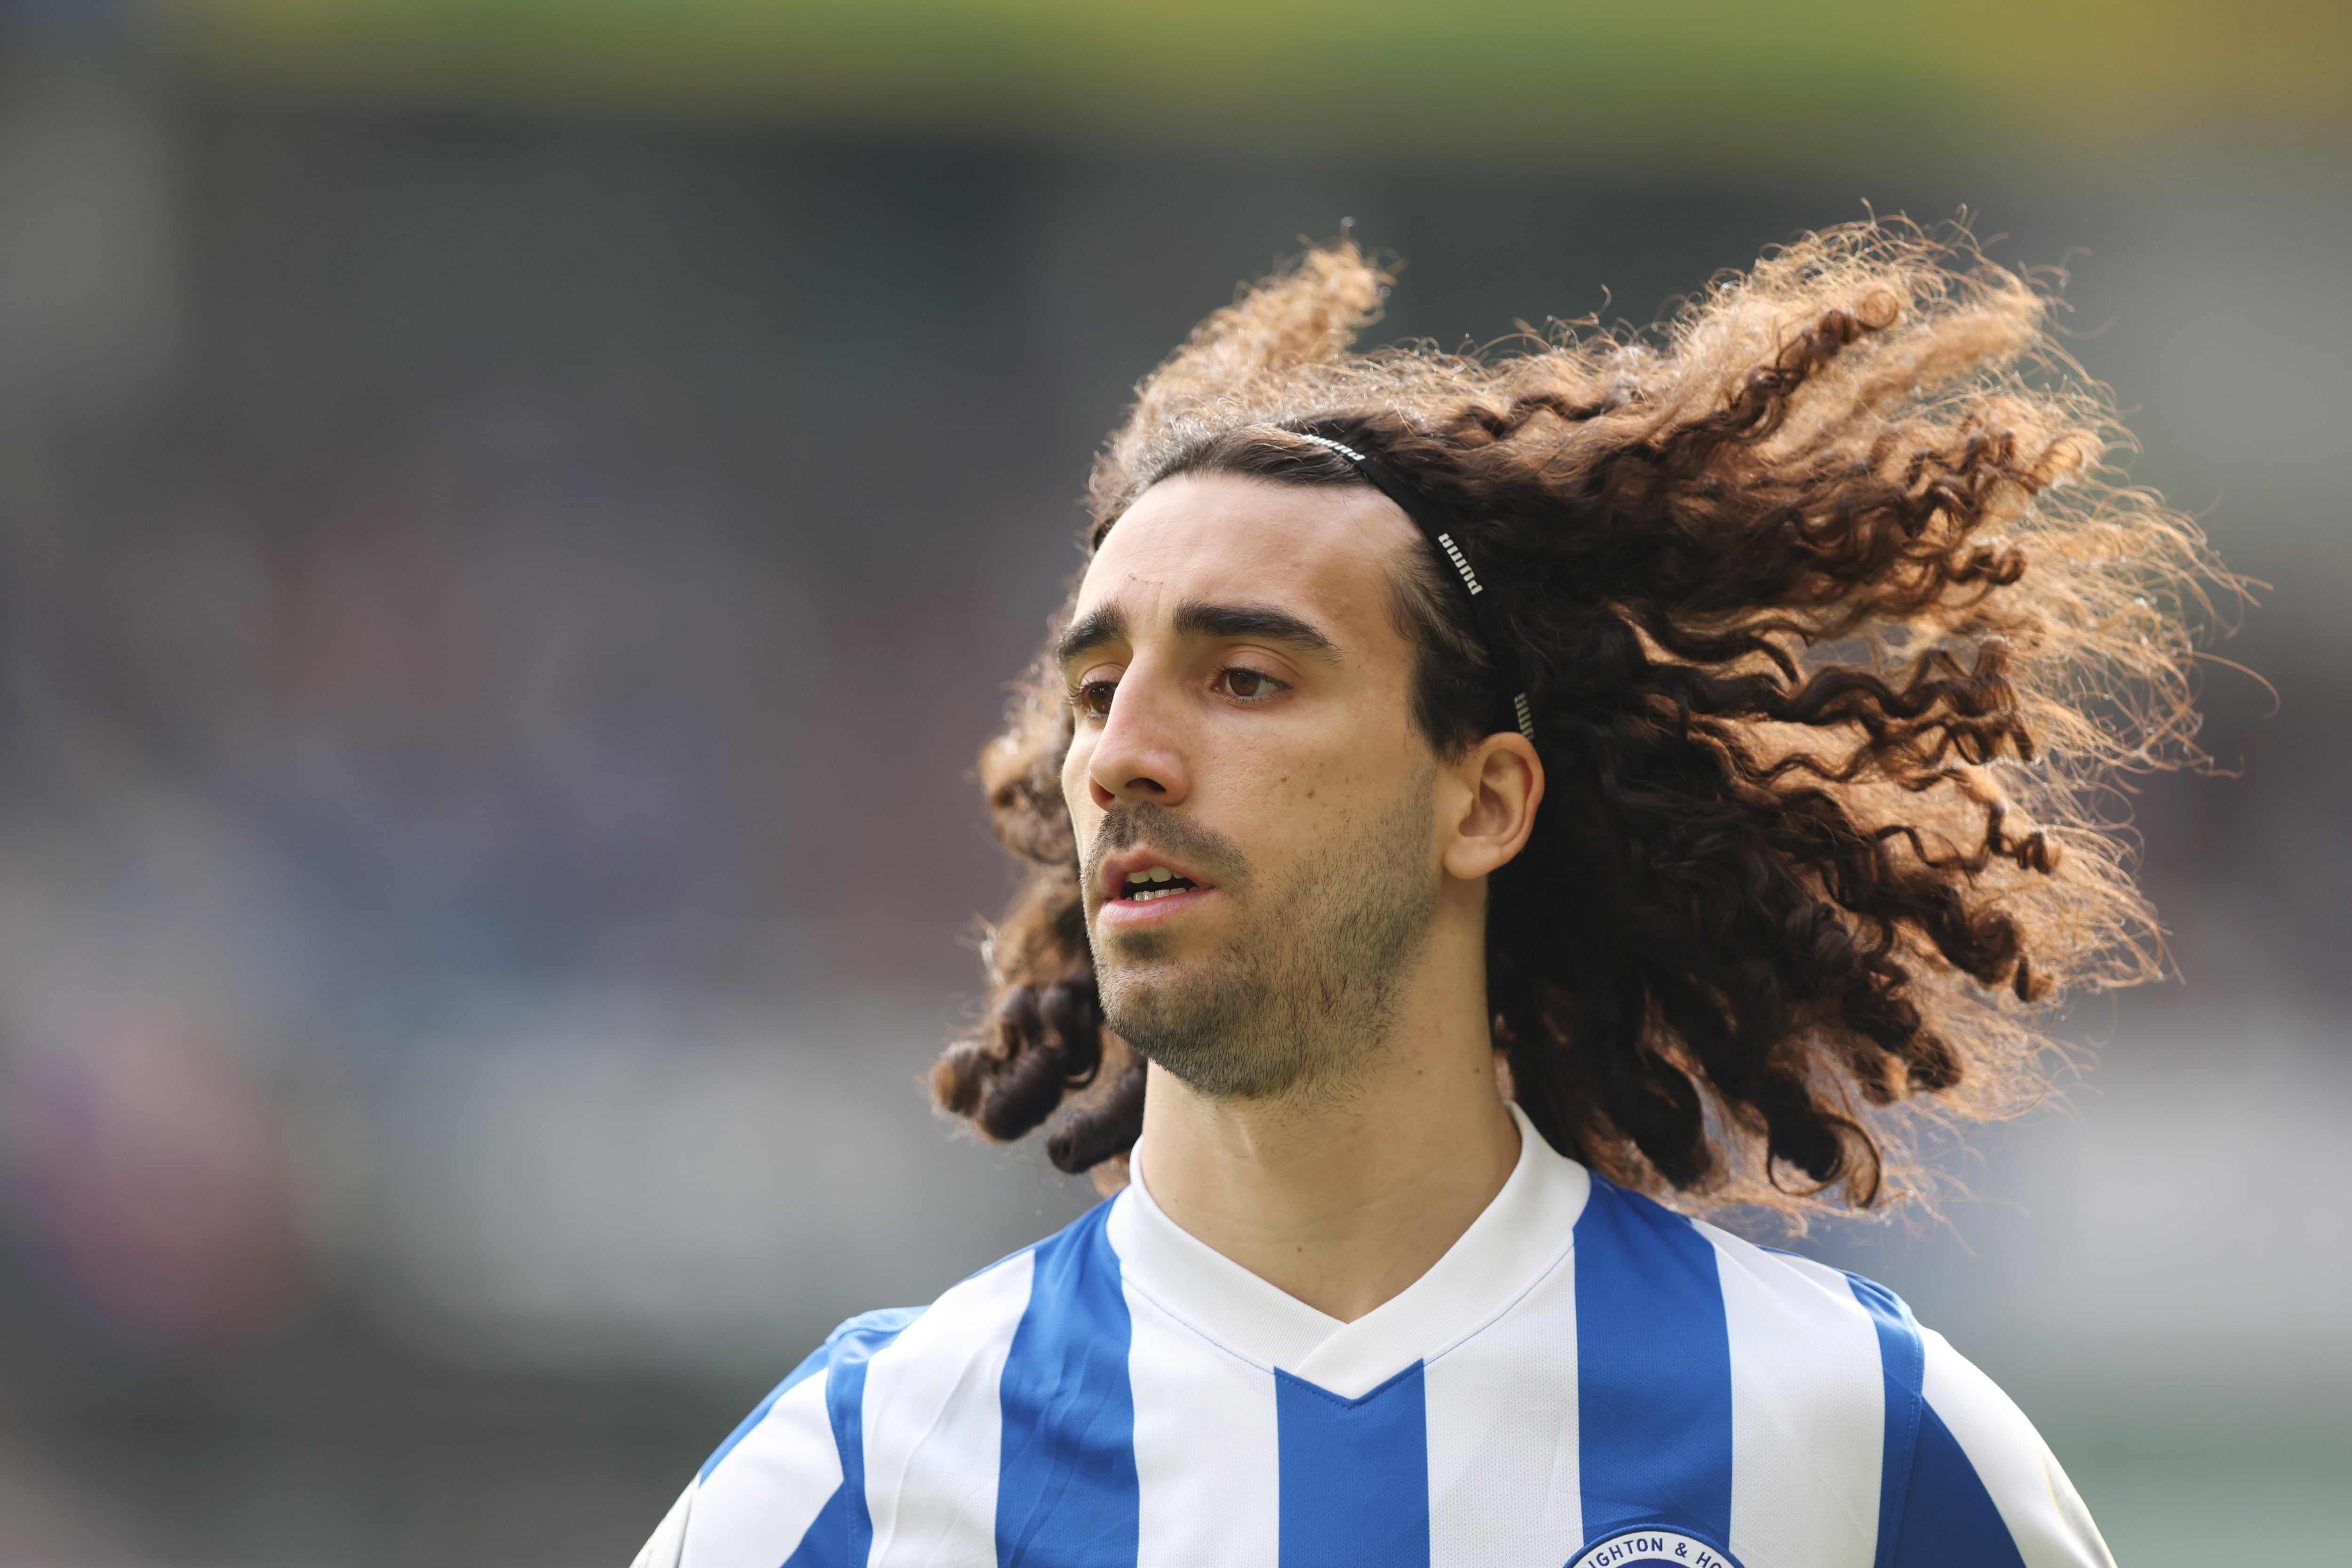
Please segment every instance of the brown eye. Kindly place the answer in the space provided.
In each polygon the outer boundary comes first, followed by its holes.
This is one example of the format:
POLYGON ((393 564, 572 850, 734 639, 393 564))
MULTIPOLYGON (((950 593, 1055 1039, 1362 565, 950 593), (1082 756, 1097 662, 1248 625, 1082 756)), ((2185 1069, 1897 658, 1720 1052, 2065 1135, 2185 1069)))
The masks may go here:
POLYGON ((1076 704, 1081 712, 1096 718, 1107 717, 1110 709, 1117 683, 1109 681, 1090 681, 1080 686, 1076 695, 1076 704))
POLYGON ((1256 670, 1238 667, 1221 671, 1220 683, 1229 695, 1246 700, 1266 697, 1281 688, 1283 683, 1256 670))

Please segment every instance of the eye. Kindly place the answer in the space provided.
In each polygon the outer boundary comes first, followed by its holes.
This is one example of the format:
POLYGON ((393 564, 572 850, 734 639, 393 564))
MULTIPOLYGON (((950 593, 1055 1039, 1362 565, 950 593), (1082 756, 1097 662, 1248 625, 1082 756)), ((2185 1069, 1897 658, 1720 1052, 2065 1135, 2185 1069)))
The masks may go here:
POLYGON ((1217 689, 1242 700, 1262 700, 1286 687, 1285 683, 1258 670, 1242 667, 1233 667, 1220 671, 1214 683, 1217 689))
POLYGON ((1109 712, 1117 683, 1109 680, 1091 680, 1078 685, 1071 695, 1072 705, 1083 715, 1098 718, 1107 717, 1109 712))

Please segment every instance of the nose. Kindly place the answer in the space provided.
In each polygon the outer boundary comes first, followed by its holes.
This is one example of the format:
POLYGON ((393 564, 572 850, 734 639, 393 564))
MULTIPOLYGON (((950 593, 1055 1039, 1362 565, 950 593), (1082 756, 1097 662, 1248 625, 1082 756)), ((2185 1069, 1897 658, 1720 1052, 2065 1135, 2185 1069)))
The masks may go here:
POLYGON ((1181 739, 1181 718, 1176 701, 1144 668, 1132 667, 1118 687, 1087 763, 1089 795, 1098 810, 1148 801, 1168 806, 1179 805, 1189 794, 1189 773, 1181 739))

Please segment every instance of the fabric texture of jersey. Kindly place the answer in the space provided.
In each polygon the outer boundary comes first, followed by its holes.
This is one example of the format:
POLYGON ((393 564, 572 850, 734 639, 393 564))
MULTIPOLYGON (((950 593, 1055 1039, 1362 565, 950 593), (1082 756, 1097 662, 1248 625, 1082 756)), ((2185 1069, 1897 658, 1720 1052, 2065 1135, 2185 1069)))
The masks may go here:
POLYGON ((1598 1177, 1550 1150, 1519 1115, 1523 1152, 1502 1193, 1427 1275, 1370 1315, 1344 1324, 1283 1293, 1189 1236, 1155 1206, 1142 1178, 1055 1236, 961 1282, 928 1309, 870 1313, 844 1324, 719 1447, 645 1547, 636 1568, 2112 1568, 2112 1561, 2066 1476, 2017 1406, 1881 1287, 1803 1258, 1755 1247, 1598 1177))

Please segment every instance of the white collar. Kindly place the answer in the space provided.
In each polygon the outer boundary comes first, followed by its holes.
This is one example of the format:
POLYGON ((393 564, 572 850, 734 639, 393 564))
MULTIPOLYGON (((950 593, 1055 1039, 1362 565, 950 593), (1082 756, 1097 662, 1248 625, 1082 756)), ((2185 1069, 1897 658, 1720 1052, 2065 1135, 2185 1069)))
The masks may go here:
POLYGON ((1108 1218, 1108 1235, 1128 1283, 1179 1320, 1246 1361, 1286 1371, 1345 1398, 1357 1398, 1415 1363, 1441 1355, 1496 1319, 1565 1258, 1591 1188, 1587 1170, 1549 1148, 1516 1104, 1508 1106, 1521 1134, 1521 1150, 1513 1173, 1494 1199, 1443 1257, 1406 1289, 1354 1322, 1343 1323, 1278 1289, 1180 1227, 1150 1198, 1139 1163, 1108 1218))

